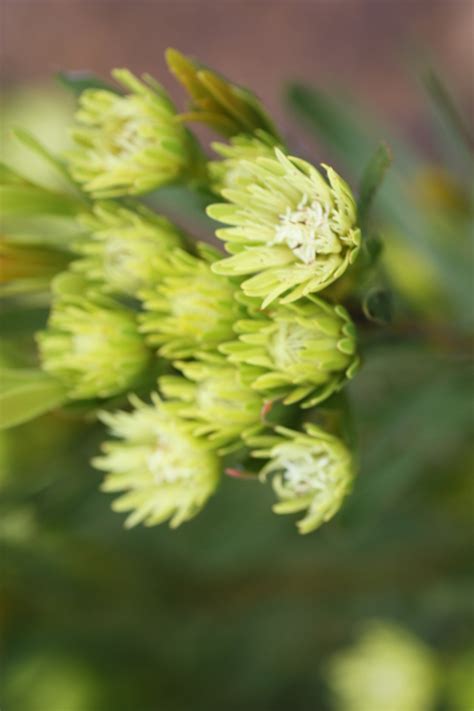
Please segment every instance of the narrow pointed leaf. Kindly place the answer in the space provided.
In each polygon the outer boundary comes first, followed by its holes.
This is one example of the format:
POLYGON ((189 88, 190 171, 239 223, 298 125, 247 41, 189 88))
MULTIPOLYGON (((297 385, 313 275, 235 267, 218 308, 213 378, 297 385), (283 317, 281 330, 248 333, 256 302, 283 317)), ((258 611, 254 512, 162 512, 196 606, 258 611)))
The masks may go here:
POLYGON ((83 207, 81 203, 71 196, 55 192, 31 185, 2 185, 0 188, 0 202, 3 214, 17 215, 24 216, 35 214, 70 216, 76 215, 83 207))
POLYGON ((425 74, 424 83, 432 100, 445 122, 451 129, 453 133, 464 145, 473 156, 474 154, 474 136, 468 125, 461 114, 446 86, 438 75, 431 69, 425 74))
POLYGON ((376 194, 392 161, 391 153, 387 145, 381 144, 376 150, 367 165, 361 178, 358 208, 359 222, 363 229, 366 225, 368 220, 369 212, 376 194))
POLYGON ((37 378, 26 379, 21 383, 7 387, 2 383, 5 388, 0 394, 0 429, 6 429, 26 422, 62 404, 66 399, 66 390, 62 384, 39 371, 37 378))

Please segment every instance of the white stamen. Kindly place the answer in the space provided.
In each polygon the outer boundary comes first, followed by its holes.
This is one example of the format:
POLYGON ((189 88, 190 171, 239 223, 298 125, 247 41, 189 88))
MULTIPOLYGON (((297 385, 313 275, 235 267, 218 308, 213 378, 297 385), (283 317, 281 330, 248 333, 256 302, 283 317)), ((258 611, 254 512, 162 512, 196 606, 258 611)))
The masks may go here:
POLYGON ((186 465, 187 455, 185 443, 180 440, 173 442, 165 441, 160 438, 155 449, 147 458, 147 465, 156 483, 172 483, 191 479, 195 474, 192 468, 186 465))
POLYGON ((283 476, 285 483, 298 495, 303 495, 320 490, 324 490, 327 486, 329 482, 331 467, 332 463, 328 455, 313 454, 308 451, 299 453, 295 457, 282 462, 283 476))
POLYGON ((341 245, 338 237, 333 230, 330 217, 330 205, 323 205, 317 200, 310 202, 308 196, 304 194, 295 211, 288 207, 284 214, 280 216, 280 224, 277 228, 274 239, 268 244, 286 244, 300 260, 306 264, 310 264, 314 262, 319 254, 340 253, 341 245))

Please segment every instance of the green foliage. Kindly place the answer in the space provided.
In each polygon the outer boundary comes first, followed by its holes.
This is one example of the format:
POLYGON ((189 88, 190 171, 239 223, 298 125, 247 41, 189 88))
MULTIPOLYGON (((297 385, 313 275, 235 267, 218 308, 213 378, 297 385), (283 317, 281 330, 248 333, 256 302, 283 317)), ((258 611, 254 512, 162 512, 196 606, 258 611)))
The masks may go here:
POLYGON ((66 398, 66 389, 62 384, 42 371, 27 371, 8 369, 0 369, 0 381, 1 385, 0 398, 0 429, 8 428, 28 421, 63 404, 66 398))
POLYGON ((367 226, 367 222, 370 211, 375 195, 383 180, 385 174, 391 163, 391 155, 388 147, 382 144, 377 149, 368 163, 363 174, 360 182, 358 206, 358 214, 360 223, 363 227, 367 226))

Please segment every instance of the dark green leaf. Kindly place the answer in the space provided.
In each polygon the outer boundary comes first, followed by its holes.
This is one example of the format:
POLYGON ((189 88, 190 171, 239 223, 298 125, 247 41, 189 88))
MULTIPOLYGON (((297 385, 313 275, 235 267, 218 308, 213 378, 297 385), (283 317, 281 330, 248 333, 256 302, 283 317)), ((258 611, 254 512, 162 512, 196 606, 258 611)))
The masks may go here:
POLYGON ((360 184, 358 207, 359 220, 363 230, 367 223, 369 214, 375 195, 383 180, 386 172, 390 165, 392 160, 391 152, 386 144, 381 144, 376 150, 365 168, 360 184))
POLYGON ((367 292, 363 300, 362 307, 364 313, 368 320, 373 321, 381 325, 385 325, 391 322, 393 315, 393 301, 391 293, 388 290, 377 287, 367 292))
POLYGON ((424 83, 433 102, 445 121, 459 140, 461 140, 471 153, 474 153, 474 137, 454 101, 448 89, 440 78, 432 69, 425 73, 424 79, 424 83))
POLYGON ((321 91, 298 84, 294 84, 289 87, 287 94, 287 99, 290 106, 296 114, 311 131, 315 133, 317 138, 321 138, 344 158, 345 163, 358 177, 361 165, 365 165, 375 146, 375 139, 371 137, 371 133, 355 119, 354 113, 341 106, 331 97, 327 96, 321 91))

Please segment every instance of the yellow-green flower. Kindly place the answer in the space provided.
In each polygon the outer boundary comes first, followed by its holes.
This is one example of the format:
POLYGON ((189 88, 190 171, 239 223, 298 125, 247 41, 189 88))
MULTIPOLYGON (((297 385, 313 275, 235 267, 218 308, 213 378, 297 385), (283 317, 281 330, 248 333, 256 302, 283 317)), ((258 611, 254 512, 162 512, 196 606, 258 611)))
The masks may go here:
POLYGON ((239 335, 238 340, 222 345, 219 350, 228 356, 230 362, 240 364, 246 381, 251 383, 253 388, 274 397, 284 397, 284 403, 288 404, 304 400, 302 407, 312 407, 340 389, 348 378, 352 378, 360 362, 356 353, 356 335, 355 328, 346 310, 341 306, 333 306, 316 297, 309 297, 294 304, 272 308, 249 319, 237 321, 234 330, 239 335))
POLYGON ((73 262, 73 269, 85 274, 91 279, 103 282, 104 288, 112 292, 135 296, 140 289, 152 287, 157 277, 154 259, 165 254, 171 249, 181 244, 181 235, 178 229, 166 219, 138 204, 131 210, 109 201, 95 205, 92 212, 82 216, 82 222, 91 234, 91 239, 78 244, 77 250, 83 257, 73 262))
POLYGON ((232 276, 255 274, 240 285, 247 295, 261 298, 264 307, 279 297, 283 303, 294 301, 306 295, 320 291, 340 277, 357 256, 360 244, 360 231, 356 224, 356 205, 350 188, 332 168, 325 166, 327 180, 312 166, 303 160, 285 155, 276 147, 274 159, 262 157, 242 162, 241 169, 251 174, 252 178, 237 188, 223 190, 222 195, 228 202, 208 206, 208 214, 214 219, 231 226, 217 230, 216 235, 227 243, 226 248, 234 256, 221 260, 212 267, 216 273, 232 276))
POLYGON ((69 153, 70 170, 73 176, 86 191, 97 197, 110 197, 128 194, 142 194, 180 179, 189 179, 202 169, 202 160, 193 137, 176 118, 175 108, 165 90, 148 75, 144 75, 142 82, 126 69, 115 69, 113 75, 130 93, 122 95, 104 89, 87 89, 80 95, 80 106, 76 118, 79 125, 72 133, 77 148, 69 153))
POLYGON ((170 360, 193 357, 200 351, 215 350, 220 343, 230 339, 233 335, 233 324, 242 313, 241 308, 233 296, 238 287, 227 278, 213 273, 210 265, 216 257, 216 252, 208 246, 200 245, 200 258, 177 249, 161 259, 154 261, 161 278, 153 289, 143 290, 141 296, 146 311, 141 318, 141 329, 151 345, 159 346, 159 354, 170 360))
POLYGON ((88 286, 84 280, 77 275, 66 273, 56 278, 54 283, 55 295, 46 329, 37 335, 42 367, 47 372, 55 376, 69 388, 68 396, 74 399, 103 398, 123 392, 131 388, 138 382, 149 362, 150 354, 138 329, 134 312, 88 286))
POLYGON ((259 129, 263 130, 278 139, 277 131, 271 119, 266 113, 257 97, 250 91, 234 84, 214 71, 203 66, 174 49, 167 49, 166 58, 170 70, 187 91, 192 101, 190 111, 180 116, 183 120, 203 122, 216 131, 228 137, 243 133, 252 133, 259 129))
POLYGON ((255 457, 269 459, 261 471, 260 476, 263 480, 269 475, 273 475, 272 484, 279 501, 273 508, 274 513, 283 514, 306 511, 305 516, 296 523, 300 533, 305 534, 316 529, 325 522, 329 521, 338 511, 351 487, 354 475, 354 467, 350 451, 340 439, 325 432, 314 424, 304 424, 304 432, 298 432, 282 427, 275 427, 277 435, 250 439, 249 443, 265 447, 252 453, 255 457))
POLYGON ((274 158, 274 148, 279 145, 274 137, 262 130, 257 130, 253 135, 243 134, 232 137, 228 143, 212 142, 212 148, 223 159, 208 162, 208 170, 212 189, 217 193, 221 193, 224 189, 241 187, 252 180, 252 173, 246 168, 245 161, 254 161, 259 157, 274 158))
POLYGON ((329 663, 328 679, 338 711, 434 711, 436 698, 437 676, 438 672, 433 654, 425 644, 410 632, 388 622, 371 621, 366 627, 356 644, 351 648, 342 651, 334 656, 329 663))
POLYGON ((203 439, 193 436, 193 424, 180 418, 172 404, 161 402, 155 394, 151 404, 145 404, 135 397, 130 399, 135 408, 133 412, 103 413, 101 419, 110 427, 112 435, 119 438, 118 442, 106 442, 103 446, 104 454, 93 461, 94 466, 107 473, 102 488, 106 492, 127 492, 114 501, 112 508, 116 511, 132 511, 124 523, 128 527, 141 523, 151 526, 170 519, 170 526, 174 528, 196 515, 214 491, 219 481, 220 463, 216 454, 203 439))
POLYGON ((182 372, 183 376, 162 376, 159 381, 160 389, 167 398, 182 402, 179 414, 195 423, 194 435, 207 437, 215 445, 221 447, 225 445, 238 445, 241 439, 256 434, 261 427, 260 417, 264 403, 263 398, 243 382, 239 370, 229 364, 219 355, 202 356, 200 360, 175 362, 174 366, 182 372))

